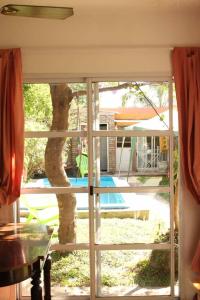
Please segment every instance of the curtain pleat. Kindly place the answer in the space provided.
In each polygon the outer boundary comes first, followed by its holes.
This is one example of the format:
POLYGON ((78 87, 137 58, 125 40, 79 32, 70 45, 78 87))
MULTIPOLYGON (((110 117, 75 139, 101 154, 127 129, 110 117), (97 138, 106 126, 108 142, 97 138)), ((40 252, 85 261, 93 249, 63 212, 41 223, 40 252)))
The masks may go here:
MULTIPOLYGON (((179 120, 179 133, 180 143, 181 159, 184 182, 196 201, 200 204, 200 48, 194 47, 190 48, 175 48, 172 53, 172 60, 173 72, 175 83, 179 120)), ((200 272, 200 241, 196 249, 195 254, 193 258, 191 267, 194 272, 200 272)))
POLYGON ((200 48, 176 48, 173 50, 172 57, 173 72, 175 83, 179 120, 179 129, 180 145, 182 169, 185 183, 187 187, 197 202, 200 203, 200 48))
POLYGON ((22 79, 22 70, 21 53, 20 49, 5 49, 0 51, 0 204, 3 205, 13 203, 20 195, 20 191, 23 168, 24 146, 24 121, 23 102, 22 79))

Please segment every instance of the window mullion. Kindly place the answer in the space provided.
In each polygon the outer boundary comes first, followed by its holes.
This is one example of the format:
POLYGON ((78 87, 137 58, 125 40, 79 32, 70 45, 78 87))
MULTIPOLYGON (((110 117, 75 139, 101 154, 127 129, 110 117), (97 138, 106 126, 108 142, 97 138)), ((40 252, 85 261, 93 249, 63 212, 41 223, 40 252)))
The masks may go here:
POLYGON ((169 150, 170 156, 170 233, 171 253, 171 296, 174 297, 175 274, 175 259, 174 254, 175 256, 175 251, 174 246, 175 248, 174 239, 174 178, 173 163, 174 165, 173 156, 173 147, 174 143, 173 126, 173 91, 172 80, 170 80, 169 83, 169 119, 170 139, 170 152, 169 150))
POLYGON ((152 250, 156 249, 163 250, 170 250, 171 246, 171 244, 169 243, 128 243, 124 244, 96 244, 95 247, 96 250, 103 250, 101 251, 110 250, 152 250))
MULTIPOLYGON (((94 231, 94 194, 89 194, 89 239, 90 261, 90 299, 93 300, 95 299, 96 289, 96 279, 95 260, 95 250, 94 246, 95 242, 94 231)), ((93 97, 92 88, 92 83, 90 79, 88 79, 87 84, 87 88, 88 106, 87 110, 88 116, 88 149, 88 188, 92 186, 93 186, 93 163, 94 159, 93 154, 93 140, 92 136, 93 126, 93 116, 92 95, 93 97)))
POLYGON ((169 193, 170 191, 170 187, 160 187, 144 186, 132 187, 126 186, 128 187, 94 187, 94 193, 161 193, 161 192, 165 193, 169 193))
MULTIPOLYGON (((99 243, 101 239, 101 215, 100 198, 100 194, 96 194, 95 197, 95 243, 99 243)), ((100 128, 99 119, 100 121, 99 107, 100 109, 99 96, 99 87, 98 82, 94 82, 94 104, 95 114, 94 112, 95 120, 94 119, 95 126, 95 130, 99 130, 100 128)), ((96 294, 97 296, 101 296, 101 253, 100 249, 95 251, 96 259, 95 263, 96 269, 96 294)), ((95 154, 96 158, 95 161, 96 181, 95 179, 96 186, 100 186, 100 137, 96 137, 95 142, 94 140, 95 150, 95 154)))
POLYGON ((37 188, 32 187, 30 188, 22 188, 21 190, 21 194, 56 194, 73 193, 88 193, 88 187, 73 187, 69 186, 71 187, 55 187, 37 188))
POLYGON ((26 138, 50 138, 67 137, 86 137, 87 135, 87 133, 83 131, 59 131, 55 130, 53 131, 25 131, 24 136, 26 138))
POLYGON ((98 131, 93 131, 93 137, 140 137, 159 136, 170 136, 170 131, 168 130, 108 130, 110 131, 104 130, 98 131))

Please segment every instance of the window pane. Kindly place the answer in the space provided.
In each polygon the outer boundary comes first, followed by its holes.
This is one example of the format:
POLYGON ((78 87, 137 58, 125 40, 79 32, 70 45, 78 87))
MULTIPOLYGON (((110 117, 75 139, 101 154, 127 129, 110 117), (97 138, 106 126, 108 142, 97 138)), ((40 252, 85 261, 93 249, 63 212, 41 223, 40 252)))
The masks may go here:
POLYGON ((99 130, 121 130, 125 129, 138 130, 144 129, 145 130, 152 129, 167 130, 169 127, 169 114, 168 91, 168 82, 149 82, 139 81, 137 82, 98 82, 99 97, 99 101, 96 101, 96 97, 94 95, 94 118, 96 122, 94 129, 99 130))
POLYGON ((32 222, 36 222, 47 225, 54 228, 53 236, 52 240, 52 244, 65 243, 71 242, 78 243, 88 243, 89 239, 89 232, 88 211, 83 210, 80 206, 84 204, 78 203, 83 199, 81 199, 80 195, 83 195, 86 199, 88 198, 87 194, 79 194, 79 199, 77 201, 77 194, 67 193, 69 194, 31 194, 21 195, 20 200, 20 221, 28 223, 32 222), (59 226, 60 224, 61 237, 59 237, 59 226), (59 214, 58 202, 59 200, 60 212, 60 219, 59 214), (75 206, 73 209, 73 204, 75 206), (75 200, 77 203, 74 203, 75 200))
POLYGON ((138 186, 169 186, 169 137, 163 136, 150 136, 144 137, 101 137, 94 138, 94 169, 96 174, 95 179, 95 185, 103 187, 138 186), (125 142, 127 146, 124 146, 125 142))
POLYGON ((52 292, 55 297, 64 296, 66 297, 72 295, 76 296, 83 295, 90 295, 90 288, 89 265, 89 255, 88 251, 79 250, 79 251, 68 252, 64 253, 54 252, 52 254, 52 269, 51 274, 52 286, 52 292))
MULTIPOLYGON (((66 252, 61 253, 57 251, 52 252, 51 256, 52 260, 51 277, 51 295, 57 299, 61 299, 66 297, 71 296, 89 295, 90 293, 89 263, 89 255, 88 251, 82 250, 84 251, 78 250, 80 251, 66 252)), ((31 280, 27 280, 22 283, 22 296, 30 296, 31 280)))
POLYGON ((140 296, 163 295, 170 295, 170 250, 124 250, 122 251, 105 251, 97 252, 97 258, 101 264, 101 276, 99 280, 100 291, 102 296, 140 296))
POLYGON ((25 162, 24 166, 25 172, 24 181, 24 187, 38 187, 61 186, 67 186, 66 180, 69 186, 87 186, 87 181, 82 178, 88 174, 87 140, 86 138, 82 137, 64 138, 29 138, 25 139, 25 162), (50 179, 48 178, 45 167, 48 167, 48 172, 50 179), (67 177, 64 179, 63 172, 67 177))
POLYGON ((151 194, 143 193, 111 193, 107 194, 100 194, 100 198, 97 194, 95 199, 96 211, 96 240, 100 243, 111 243, 115 244, 132 243, 150 243, 169 242, 170 212, 169 193, 163 193, 151 194))
POLYGON ((28 131, 58 130, 82 130, 83 126, 87 125, 87 108, 86 87, 86 83, 72 83, 56 84, 50 83, 48 84, 24 84, 24 91, 25 113, 25 130, 28 131), (54 109, 54 119, 53 128, 51 128, 52 124, 53 114, 54 109), (65 121, 68 120, 68 123, 65 121))

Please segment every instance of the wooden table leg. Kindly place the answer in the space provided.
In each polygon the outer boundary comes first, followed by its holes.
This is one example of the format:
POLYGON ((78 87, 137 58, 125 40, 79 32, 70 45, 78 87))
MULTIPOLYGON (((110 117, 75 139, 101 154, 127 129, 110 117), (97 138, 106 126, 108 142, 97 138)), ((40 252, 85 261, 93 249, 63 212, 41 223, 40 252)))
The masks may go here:
POLYGON ((33 285, 31 289, 31 300, 42 300, 42 289, 40 285, 41 281, 40 278, 41 274, 40 265, 40 259, 39 259, 33 264, 34 269, 31 283, 33 285))
POLYGON ((44 294, 45 292, 44 299, 47 300, 51 300, 51 277, 50 273, 51 267, 51 257, 52 256, 48 255, 45 262, 44 267, 44 294))

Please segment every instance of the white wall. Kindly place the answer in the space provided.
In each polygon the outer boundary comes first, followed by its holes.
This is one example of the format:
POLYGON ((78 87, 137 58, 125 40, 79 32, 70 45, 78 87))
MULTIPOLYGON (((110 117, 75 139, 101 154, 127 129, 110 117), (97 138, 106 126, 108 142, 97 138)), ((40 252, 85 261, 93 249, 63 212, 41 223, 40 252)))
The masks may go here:
POLYGON ((198 45, 200 41, 200 19, 198 13, 192 11, 184 12, 178 10, 171 12, 159 11, 161 12, 147 11, 138 13, 133 10, 120 12, 120 10, 107 13, 93 13, 75 14, 75 16, 64 21, 32 19, 0 16, 0 27, 4 29, 4 34, 1 35, 0 43, 0 47, 22 47, 23 51, 24 73, 28 74, 37 73, 45 73, 86 74, 141 73, 153 73, 170 74, 171 69, 169 48, 178 45, 198 45))
POLYGON ((170 48, 176 45, 190 45, 199 44, 200 40, 200 19, 194 14, 188 16, 183 14, 171 14, 163 15, 153 14, 135 15, 133 14, 114 16, 85 16, 80 19, 78 25, 70 20, 63 29, 60 24, 56 26, 51 22, 50 30, 45 30, 45 26, 38 31, 40 38, 36 35, 32 35, 31 42, 30 40, 26 43, 24 39, 21 43, 24 48, 23 52, 24 64, 24 73, 62 73, 76 75, 106 75, 110 76, 117 73, 126 75, 135 74, 171 75, 170 48))
POLYGON ((99 49, 91 47, 87 49, 80 48, 67 49, 69 48, 53 49, 23 49, 24 68, 24 72, 29 78, 29 73, 59 73, 68 74, 74 76, 110 76, 123 74, 126 76, 137 74, 136 76, 146 74, 147 78, 151 74, 155 74, 170 75, 170 53, 169 49, 146 49, 142 48, 138 49, 126 48, 116 48, 104 47, 99 49))
POLYGON ((122 172, 127 171, 125 172, 129 171, 130 156, 131 154, 131 148, 127 148, 127 147, 125 148, 117 148, 116 151, 116 171, 118 171, 122 172))

